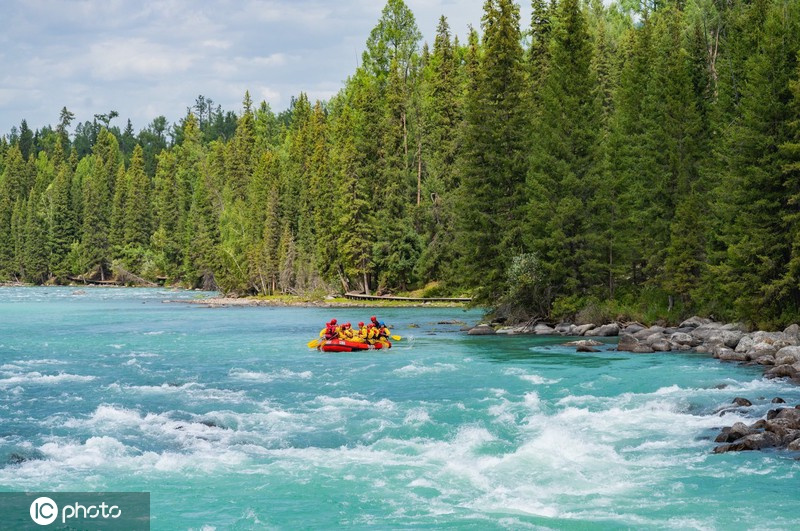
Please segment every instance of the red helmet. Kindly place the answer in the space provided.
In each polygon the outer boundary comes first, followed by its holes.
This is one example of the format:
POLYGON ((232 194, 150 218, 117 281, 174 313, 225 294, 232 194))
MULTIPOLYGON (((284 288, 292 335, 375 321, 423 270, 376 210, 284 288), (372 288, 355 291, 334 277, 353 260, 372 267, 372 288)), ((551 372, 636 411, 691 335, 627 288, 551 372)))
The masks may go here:
POLYGON ((372 316, 371 315, 370 320, 374 322, 375 321, 377 321, 376 316, 372 316))
POLYGON ((330 324, 334 324, 333 325, 337 324, 337 320, 336 319, 332 319, 330 322, 330 324))
POLYGON ((351 323, 348 322, 344 324, 345 328, 349 328, 351 327, 351 323))
POLYGON ((369 323, 367 326, 367 328, 374 328, 374 324, 373 323, 369 323))
POLYGON ((364 327, 364 322, 359 322, 358 325, 360 327, 364 327))

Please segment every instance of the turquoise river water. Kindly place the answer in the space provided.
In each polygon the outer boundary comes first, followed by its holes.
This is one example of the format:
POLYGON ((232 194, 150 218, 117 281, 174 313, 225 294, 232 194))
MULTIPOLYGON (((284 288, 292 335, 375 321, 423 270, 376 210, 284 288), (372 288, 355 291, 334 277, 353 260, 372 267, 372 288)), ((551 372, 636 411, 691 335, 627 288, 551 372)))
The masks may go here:
POLYGON ((711 454, 718 428, 739 420, 750 423, 766 413, 774 396, 800 403, 800 389, 785 382, 763 380, 759 369, 726 364, 700 354, 637 355, 613 351, 613 340, 600 353, 578 353, 553 337, 469 337, 444 320, 476 321, 481 313, 456 309, 209 308, 161 301, 198 297, 197 293, 150 289, 0 288, 0 482, 1 491, 150 491, 153 529, 445 528, 452 529, 797 529, 800 525, 800 461, 787 452, 711 454), (404 338, 388 352, 324 354, 306 347, 330 317, 355 322, 376 313, 404 338), (753 407, 724 412, 736 395, 752 399, 753 407))

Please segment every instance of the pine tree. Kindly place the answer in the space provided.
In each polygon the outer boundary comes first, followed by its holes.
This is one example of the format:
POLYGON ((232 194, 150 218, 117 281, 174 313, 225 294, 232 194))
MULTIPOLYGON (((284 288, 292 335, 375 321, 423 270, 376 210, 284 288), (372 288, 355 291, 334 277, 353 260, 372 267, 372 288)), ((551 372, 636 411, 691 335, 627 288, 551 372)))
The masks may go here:
POLYGON ((590 287, 603 285, 606 277, 598 266, 603 258, 603 251, 591 237, 595 229, 589 209, 594 203, 594 195, 598 186, 593 169, 598 166, 597 150, 600 110, 594 93, 595 73, 591 67, 593 52, 585 16, 577 0, 563 0, 558 7, 549 49, 550 67, 542 82, 541 105, 533 126, 535 132, 528 183, 530 191, 529 217, 531 221, 530 244, 543 261, 546 280, 558 295, 584 295, 590 287))
POLYGON ((747 320, 761 326, 776 325, 783 313, 796 314, 797 309, 784 307, 788 300, 781 298, 783 273, 782 265, 790 261, 791 243, 787 238, 786 214, 789 210, 783 174, 786 161, 781 159, 778 148, 789 140, 788 120, 791 98, 789 82, 796 73, 797 53, 800 48, 800 14, 798 3, 776 0, 768 11, 758 50, 747 62, 747 74, 741 97, 741 119, 729 128, 725 157, 728 167, 726 179, 717 191, 718 197, 733 219, 722 228, 721 240, 728 246, 723 261, 711 269, 711 274, 719 278, 726 305, 747 320))
POLYGON ((68 164, 64 162, 60 165, 58 174, 48 190, 49 200, 49 210, 47 218, 49 261, 49 269, 58 277, 64 277, 69 273, 66 259, 73 242, 77 240, 75 212, 71 209, 71 187, 73 174, 68 164))
POLYGON ((124 217, 124 244, 144 248, 149 245, 151 233, 151 184, 144 167, 143 148, 137 144, 132 153, 130 166, 127 172, 127 189, 124 217))

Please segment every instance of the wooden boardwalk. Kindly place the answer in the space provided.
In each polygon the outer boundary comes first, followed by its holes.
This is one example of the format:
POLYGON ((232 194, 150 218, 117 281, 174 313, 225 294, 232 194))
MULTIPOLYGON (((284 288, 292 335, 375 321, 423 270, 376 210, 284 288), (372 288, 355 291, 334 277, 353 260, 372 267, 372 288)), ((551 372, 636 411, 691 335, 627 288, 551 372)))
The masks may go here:
POLYGON ((368 295, 359 293, 347 292, 344 296, 349 299, 358 300, 378 300, 391 301, 414 302, 445 302, 466 303, 471 302, 472 298, 446 298, 440 297, 424 298, 389 296, 368 295))

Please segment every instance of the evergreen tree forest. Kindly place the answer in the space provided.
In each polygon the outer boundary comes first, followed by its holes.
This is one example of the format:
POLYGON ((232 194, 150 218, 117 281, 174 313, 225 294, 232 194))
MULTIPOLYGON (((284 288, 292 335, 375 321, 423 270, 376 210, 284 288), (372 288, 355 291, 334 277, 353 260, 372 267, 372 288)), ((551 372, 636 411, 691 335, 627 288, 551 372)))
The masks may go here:
POLYGON ((366 42, 361 63, 330 101, 312 101, 302 93, 280 114, 244 94, 240 110, 229 112, 202 95, 174 125, 161 116, 137 133, 113 111, 74 125, 75 115, 63 107, 57 125, 32 130, 25 121, 0 139, 0 279, 55 284, 86 280, 179 285, 242 295, 322 295, 349 291, 473 296, 475 303, 508 318, 676 320, 692 312, 774 328, 800 319, 800 0, 582 0, 531 0, 531 20, 523 20, 513 0, 485 0, 482 21, 460 39, 442 16, 433 43, 423 43, 414 15, 402 0, 389 0, 366 42))

